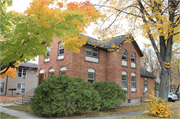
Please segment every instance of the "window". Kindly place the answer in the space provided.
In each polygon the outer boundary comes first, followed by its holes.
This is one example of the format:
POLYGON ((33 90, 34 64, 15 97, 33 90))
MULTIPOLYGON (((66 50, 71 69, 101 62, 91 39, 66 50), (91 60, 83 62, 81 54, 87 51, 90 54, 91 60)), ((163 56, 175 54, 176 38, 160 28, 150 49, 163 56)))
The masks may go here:
POLYGON ((19 68, 18 71, 18 77, 22 77, 25 78, 26 76, 26 69, 24 68, 19 68))
POLYGON ((60 55, 64 54, 64 48, 62 48, 62 45, 64 45, 64 43, 59 43, 59 48, 58 55, 60 55))
POLYGON ((88 82, 92 84, 93 82, 94 84, 95 76, 95 70, 93 69, 88 69, 88 82))
POLYGON ((25 93, 25 83, 17 83, 17 93, 25 93))
POLYGON ((127 60, 127 54, 126 50, 123 49, 122 52, 122 58, 123 60, 127 60))
POLYGON ((4 82, 2 82, 0 86, 0 90, 2 94, 4 90, 4 82))
POLYGON ((136 91, 136 77, 135 73, 131 73, 131 91, 136 91))
POLYGON ((60 75, 66 75, 66 72, 67 68, 65 67, 61 67, 60 70, 60 75))
POLYGON ((45 62, 49 62, 50 60, 50 47, 47 47, 48 53, 47 54, 48 58, 46 59, 45 57, 45 62))
POLYGON ((50 47, 47 47, 48 52, 47 55, 49 58, 50 54, 50 47))
POLYGON ((147 91, 148 89, 148 82, 147 78, 144 78, 144 90, 147 91))
POLYGON ((52 68, 50 69, 49 70, 49 76, 54 75, 54 69, 52 68))
POLYGON ((131 54, 131 62, 135 62, 135 53, 133 51, 131 54))
POLYGON ((86 56, 98 57, 98 48, 95 48, 91 46, 86 46, 86 56))
POLYGON ((39 84, 41 84, 41 83, 44 78, 44 69, 41 69, 39 72, 39 84))
POLYGON ((122 73, 122 88, 127 88, 127 74, 124 70, 122 73))

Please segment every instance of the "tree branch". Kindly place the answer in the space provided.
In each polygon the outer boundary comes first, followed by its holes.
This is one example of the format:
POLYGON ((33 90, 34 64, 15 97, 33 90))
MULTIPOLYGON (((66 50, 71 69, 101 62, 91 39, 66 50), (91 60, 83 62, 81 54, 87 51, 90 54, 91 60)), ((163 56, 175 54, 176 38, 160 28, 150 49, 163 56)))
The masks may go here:
POLYGON ((146 14, 146 15, 150 21, 153 21, 151 22, 156 23, 150 16, 146 10, 145 9, 143 5, 140 0, 138 0, 139 5, 141 9, 142 11, 143 9, 143 13, 146 14))
MULTIPOLYGON (((135 14, 124 11, 125 9, 129 8, 129 6, 122 10, 115 8, 104 5, 93 4, 95 5, 93 6, 99 6, 113 9, 120 12, 130 15, 131 15, 142 18, 142 17, 135 14)), ((131 6, 132 8, 132 5, 131 6)))

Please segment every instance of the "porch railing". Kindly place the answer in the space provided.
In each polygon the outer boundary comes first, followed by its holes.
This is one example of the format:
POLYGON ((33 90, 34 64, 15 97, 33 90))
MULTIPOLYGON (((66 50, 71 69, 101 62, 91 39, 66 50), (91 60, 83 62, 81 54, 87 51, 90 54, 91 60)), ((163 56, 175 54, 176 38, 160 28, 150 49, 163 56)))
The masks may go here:
POLYGON ((27 96, 33 96, 34 95, 34 91, 36 87, 35 87, 31 89, 22 95, 22 105, 23 103, 23 99, 27 96))

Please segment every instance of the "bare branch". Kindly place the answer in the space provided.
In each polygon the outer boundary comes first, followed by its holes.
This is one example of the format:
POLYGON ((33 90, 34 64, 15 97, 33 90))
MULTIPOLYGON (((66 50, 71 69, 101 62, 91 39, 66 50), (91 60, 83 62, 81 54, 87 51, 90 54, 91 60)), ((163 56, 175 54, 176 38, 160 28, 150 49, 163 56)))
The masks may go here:
POLYGON ((148 19, 154 23, 156 23, 150 16, 146 10, 145 9, 142 3, 140 3, 142 2, 138 0, 139 5, 140 7, 143 11, 143 13, 145 13, 148 18, 148 19))
MULTIPOLYGON (((117 12, 116 10, 115 12, 108 16, 105 20, 105 21, 108 20, 111 16, 115 15, 113 14, 117 12)), ((105 22, 104 23, 100 26, 104 25, 105 22)))
MULTIPOLYGON (((129 6, 122 10, 115 8, 110 7, 105 5, 102 5, 94 4, 94 6, 99 6, 113 9, 120 12, 130 15, 131 15, 142 18, 142 17, 135 14, 124 11, 125 10, 130 7, 130 6, 129 6)), ((131 7, 135 7, 133 6, 131 4, 131 7)))
POLYGON ((104 29, 106 30, 112 26, 118 17, 121 12, 118 13, 118 14, 111 24, 106 28, 104 29))

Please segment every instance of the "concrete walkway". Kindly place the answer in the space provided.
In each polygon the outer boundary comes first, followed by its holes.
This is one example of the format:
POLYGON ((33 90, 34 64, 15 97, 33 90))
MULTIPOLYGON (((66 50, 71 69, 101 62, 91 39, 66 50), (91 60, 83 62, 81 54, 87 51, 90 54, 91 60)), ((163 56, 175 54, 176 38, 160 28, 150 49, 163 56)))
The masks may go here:
POLYGON ((4 112, 5 113, 19 118, 20 119, 44 119, 41 117, 39 117, 35 115, 29 114, 24 112, 11 109, 9 109, 1 106, 5 106, 16 105, 15 103, 0 103, 0 112, 4 112))
MULTIPOLYGON (((30 114, 20 111, 9 109, 1 106, 5 106, 16 105, 15 103, 3 103, 5 104, 0 103, 0 112, 3 112, 8 114, 19 118, 20 119, 43 119, 43 117, 39 117, 35 115, 30 114)), ((98 117, 81 118, 79 119, 112 119, 124 117, 133 116, 137 115, 144 114, 143 112, 145 111, 135 111, 137 112, 132 112, 120 114, 114 115, 109 115, 98 117)), ((173 109, 180 109, 180 107, 172 107, 174 108, 170 108, 173 109)))

